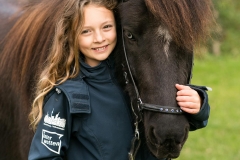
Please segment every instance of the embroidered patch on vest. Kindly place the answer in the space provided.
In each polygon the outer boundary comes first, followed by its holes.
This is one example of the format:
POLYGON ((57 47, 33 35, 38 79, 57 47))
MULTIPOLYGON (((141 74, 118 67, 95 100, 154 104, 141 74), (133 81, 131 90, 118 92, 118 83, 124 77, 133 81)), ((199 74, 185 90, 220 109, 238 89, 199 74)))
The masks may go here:
POLYGON ((53 114, 54 108, 51 113, 51 115, 50 115, 47 113, 44 118, 44 125, 46 125, 50 127, 56 128, 62 130, 66 129, 65 128, 66 123, 66 119, 64 119, 59 117, 60 112, 54 116, 53 114))
POLYGON ((52 152, 57 153, 55 154, 60 154, 61 144, 61 137, 63 137, 63 135, 61 134, 59 134, 55 132, 51 132, 43 129, 42 132, 42 136, 41 143, 48 149, 52 152))

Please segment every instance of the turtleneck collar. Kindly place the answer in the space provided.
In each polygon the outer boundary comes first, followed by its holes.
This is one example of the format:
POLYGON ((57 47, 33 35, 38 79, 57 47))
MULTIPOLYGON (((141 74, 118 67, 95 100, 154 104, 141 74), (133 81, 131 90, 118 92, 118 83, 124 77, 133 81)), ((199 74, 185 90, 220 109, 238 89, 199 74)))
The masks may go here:
POLYGON ((111 72, 110 70, 111 66, 109 62, 109 59, 108 59, 101 62, 100 63, 100 64, 94 67, 92 67, 87 64, 81 60, 80 63, 81 76, 88 81, 91 80, 89 81, 105 82, 111 80, 111 72))

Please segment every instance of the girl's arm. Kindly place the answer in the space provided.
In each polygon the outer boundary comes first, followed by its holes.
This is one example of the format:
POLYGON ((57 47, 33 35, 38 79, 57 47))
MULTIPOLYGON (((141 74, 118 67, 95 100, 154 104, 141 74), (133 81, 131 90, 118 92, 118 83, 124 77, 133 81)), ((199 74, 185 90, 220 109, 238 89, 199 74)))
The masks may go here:
POLYGON ((54 90, 48 94, 45 99, 45 104, 43 110, 43 116, 38 126, 32 141, 29 153, 28 160, 45 159, 55 159, 62 160, 65 154, 64 151, 66 151, 68 147, 70 137, 71 129, 71 119, 69 109, 69 105, 68 101, 66 97, 63 93, 58 93, 54 90))

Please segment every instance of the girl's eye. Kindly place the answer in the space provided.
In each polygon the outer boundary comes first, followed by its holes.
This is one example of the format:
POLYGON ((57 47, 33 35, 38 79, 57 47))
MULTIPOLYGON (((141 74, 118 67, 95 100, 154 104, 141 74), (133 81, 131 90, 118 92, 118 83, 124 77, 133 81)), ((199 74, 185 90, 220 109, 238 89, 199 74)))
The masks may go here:
POLYGON ((86 34, 90 32, 89 30, 84 30, 80 33, 82 34, 86 34))
POLYGON ((106 25, 102 28, 107 29, 108 29, 112 27, 112 25, 106 25))

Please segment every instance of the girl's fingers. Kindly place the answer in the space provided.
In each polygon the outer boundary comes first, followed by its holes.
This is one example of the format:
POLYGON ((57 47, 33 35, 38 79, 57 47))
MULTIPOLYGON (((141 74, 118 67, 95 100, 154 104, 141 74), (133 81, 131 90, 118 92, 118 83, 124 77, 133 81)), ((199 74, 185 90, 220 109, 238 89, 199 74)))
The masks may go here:
POLYGON ((192 89, 188 86, 177 84, 175 86, 178 90, 182 90, 187 89, 185 90, 190 90, 192 89))
POLYGON ((199 101, 199 97, 197 96, 177 96, 176 99, 178 102, 187 102, 198 103, 199 101))
POLYGON ((197 109, 185 108, 181 107, 182 110, 187 113, 192 114, 197 114, 199 111, 199 109, 197 109))

